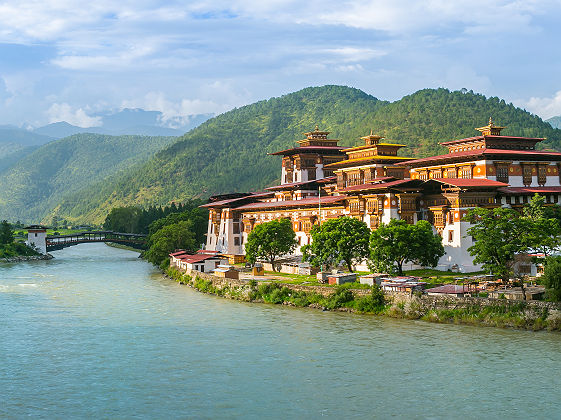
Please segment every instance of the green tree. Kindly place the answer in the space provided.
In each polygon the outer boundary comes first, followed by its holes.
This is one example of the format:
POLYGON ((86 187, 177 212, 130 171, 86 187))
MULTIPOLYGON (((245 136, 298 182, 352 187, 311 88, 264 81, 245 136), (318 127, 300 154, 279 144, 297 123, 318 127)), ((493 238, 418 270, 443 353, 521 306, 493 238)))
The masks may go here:
POLYGON ((326 265, 331 267, 343 261, 351 273, 353 266, 367 258, 369 253, 368 248, 370 231, 365 223, 356 219, 348 217, 340 217, 340 218, 328 220, 320 225, 314 225, 311 231, 312 243, 303 247, 304 259, 315 265, 322 267, 326 265))
POLYGON ((547 299, 555 301, 561 301, 561 257, 556 256, 554 257, 547 257, 544 269, 544 273, 542 279, 546 288, 547 299))
POLYGON ((433 232, 432 227, 427 221, 419 221, 414 225, 409 224, 404 220, 393 219, 387 224, 383 224, 370 235, 370 261, 372 268, 381 271, 392 272, 397 271, 398 275, 403 275, 403 264, 407 262, 415 263, 420 265, 433 267, 437 265, 439 258, 445 254, 441 237, 433 232))
POLYGON ((0 225, 0 244, 5 244, 5 245, 13 243, 14 239, 13 232, 11 228, 11 225, 6 221, 8 220, 3 220, 0 225))
POLYGON ((285 219, 280 219, 257 225, 250 233, 245 247, 246 257, 249 263, 254 264, 258 258, 263 258, 275 268, 274 262, 280 256, 291 253, 297 247, 296 235, 292 228, 291 220, 285 219))
POLYGON ((193 252, 196 250, 197 244, 195 234, 192 230, 192 222, 188 220, 165 226, 150 236, 148 244, 150 248, 144 253, 144 257, 149 261, 159 266, 165 265, 168 260, 170 253, 177 249, 184 249, 193 252))
POLYGON ((516 254, 526 252, 530 246, 535 246, 532 235, 534 225, 531 219, 521 216, 513 209, 499 207, 493 209, 477 208, 469 210, 463 220, 470 222, 472 226, 466 232, 473 237, 474 243, 468 250, 470 255, 474 256, 474 263, 482 264, 484 269, 500 277, 503 281, 507 281, 513 274, 513 267, 516 254))
POLYGON ((559 221, 555 216, 555 210, 545 206, 545 197, 535 194, 523 210, 524 217, 529 220, 527 235, 527 244, 530 249, 539 253, 543 253, 547 257, 556 249, 561 245, 561 225, 559 221))
POLYGON ((113 208, 107 216, 103 225, 104 229, 124 233, 138 233, 142 210, 140 208, 131 206, 132 207, 119 207, 113 208))

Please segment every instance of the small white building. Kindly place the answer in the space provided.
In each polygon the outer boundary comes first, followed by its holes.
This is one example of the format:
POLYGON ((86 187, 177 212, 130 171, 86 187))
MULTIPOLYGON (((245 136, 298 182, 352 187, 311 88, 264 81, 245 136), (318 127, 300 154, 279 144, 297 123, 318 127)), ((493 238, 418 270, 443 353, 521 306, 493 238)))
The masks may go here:
POLYGON ((228 264, 228 259, 218 254, 214 254, 198 253, 193 255, 185 252, 187 251, 180 251, 170 254, 170 265, 175 266, 181 270, 185 271, 188 269, 207 273, 215 270, 220 265, 228 264))
POLYGON ((28 238, 26 242, 27 245, 35 249, 42 254, 47 254, 46 243, 46 234, 47 228, 43 226, 39 225, 32 225, 25 228, 28 232, 28 238))

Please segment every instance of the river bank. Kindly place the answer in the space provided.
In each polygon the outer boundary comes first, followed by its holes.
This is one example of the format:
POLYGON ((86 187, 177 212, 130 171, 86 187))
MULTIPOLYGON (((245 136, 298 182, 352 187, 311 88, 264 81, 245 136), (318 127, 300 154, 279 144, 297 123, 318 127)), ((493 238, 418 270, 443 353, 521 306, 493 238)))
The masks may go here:
POLYGON ((363 314, 371 314, 403 319, 420 320, 437 323, 448 323, 522 329, 536 331, 542 330, 561 331, 561 304, 554 302, 532 301, 511 301, 503 299, 428 296, 419 294, 408 295, 404 293, 384 294, 378 288, 368 289, 351 289, 344 285, 336 288, 317 286, 312 286, 226 279, 199 272, 183 273, 174 268, 168 268, 165 275, 180 283, 187 285, 200 292, 246 302, 280 304, 284 305, 363 314))
POLYGON ((49 254, 45 254, 47 255, 38 255, 24 256, 24 255, 8 257, 4 258, 0 258, 0 262, 7 263, 25 262, 27 261, 48 260, 55 258, 49 254))

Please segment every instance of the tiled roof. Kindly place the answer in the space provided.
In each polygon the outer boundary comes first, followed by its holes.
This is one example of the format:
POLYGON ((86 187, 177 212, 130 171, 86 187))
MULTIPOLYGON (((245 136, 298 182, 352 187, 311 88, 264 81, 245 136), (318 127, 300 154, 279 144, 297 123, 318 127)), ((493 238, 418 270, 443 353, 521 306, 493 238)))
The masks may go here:
POLYGON ((333 182, 336 180, 336 176, 330 176, 332 177, 327 177, 314 180, 307 181, 301 182, 288 183, 276 186, 266 188, 266 190, 271 191, 279 190, 307 185, 307 184, 320 183, 324 183, 333 182))
POLYGON ((445 146, 455 144, 476 140, 481 140, 486 138, 491 139, 499 139, 507 141, 512 140, 518 141, 522 140, 534 142, 543 141, 545 138, 534 138, 522 137, 502 136, 488 135, 484 136, 482 135, 461 139, 443 142, 439 144, 445 146))
POLYGON ((184 250, 179 250, 181 251, 174 252, 169 254, 169 256, 176 256, 186 254, 188 254, 188 252, 184 250))
POLYGON ((180 260, 187 263, 195 263, 203 261, 210 259, 225 259, 216 255, 200 254, 197 254, 193 255, 186 255, 183 257, 179 257, 180 260))
POLYGON ((401 180, 397 180, 393 181, 376 183, 372 184, 373 183, 362 184, 345 188, 339 191, 346 192, 358 191, 369 190, 376 190, 390 188, 398 186, 402 186, 407 183, 411 182, 416 184, 421 183, 417 180, 403 179, 401 180))
POLYGON ((198 207, 207 208, 225 206, 248 199, 261 198, 259 197, 270 196, 274 194, 271 192, 262 192, 258 193, 252 193, 242 197, 238 197, 219 201, 211 202, 198 207))
POLYGON ((349 164, 354 164, 363 162, 367 163, 373 161, 387 160, 392 161, 397 161, 410 160, 413 158, 407 157, 396 156, 378 155, 366 157, 361 158, 351 159, 344 160, 326 165, 326 167, 330 168, 343 167, 349 164))
POLYGON ((556 158, 556 160, 561 160, 561 153, 557 152, 553 152, 532 150, 493 149, 476 149, 474 150, 466 151, 434 156, 397 163, 395 165, 404 166, 409 166, 418 167, 430 162, 444 161, 458 158, 469 157, 486 157, 494 155, 498 155, 502 156, 509 155, 514 157, 519 156, 523 156, 527 158, 556 158))
POLYGON ((510 187, 500 188, 498 191, 504 194, 509 194, 507 195, 516 194, 533 194, 537 193, 542 194, 557 193, 561 193, 561 186, 544 186, 540 187, 510 187))
MULTIPOLYGON (((312 206, 318 206, 319 202, 318 197, 313 197, 311 198, 307 198, 300 200, 277 201, 275 202, 263 202, 251 203, 238 207, 238 210, 259 210, 269 208, 284 208, 289 207, 312 206)), ((339 196, 331 196, 321 197, 321 206, 335 203, 343 200, 347 197, 343 195, 339 196)))
POLYGON ((368 145, 364 145, 343 149, 344 152, 347 152, 372 148, 379 146, 385 146, 402 147, 406 147, 408 146, 403 144, 383 143, 376 143, 378 144, 368 145))
MULTIPOLYGON (((433 178, 432 180, 440 183, 447 184, 457 187, 506 187, 510 184, 505 183, 484 178, 473 178, 469 179, 457 178, 433 178)), ((426 181, 429 182, 430 180, 426 181)))

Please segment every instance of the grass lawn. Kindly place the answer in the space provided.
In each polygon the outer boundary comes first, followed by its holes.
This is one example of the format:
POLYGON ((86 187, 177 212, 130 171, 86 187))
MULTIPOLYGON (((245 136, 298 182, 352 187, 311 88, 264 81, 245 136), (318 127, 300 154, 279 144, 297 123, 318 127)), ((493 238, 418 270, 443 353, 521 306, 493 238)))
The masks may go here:
MULTIPOLYGON (((265 271, 265 276, 272 276, 284 279, 278 281, 279 283, 290 284, 303 284, 307 285, 316 286, 337 287, 337 285, 331 285, 324 283, 319 283, 315 275, 302 275, 283 273, 276 272, 270 271, 265 271)), ((370 286, 362 284, 358 282, 351 283, 345 283, 343 287, 354 289, 370 288, 370 286)), ((360 274, 357 272, 358 275, 366 274, 366 272, 360 272, 360 274)))
MULTIPOLYGON (((404 271, 404 275, 419 277, 430 285, 437 284, 461 283, 476 275, 486 274, 482 271, 467 273, 456 273, 431 269, 419 269, 404 271)), ((266 276, 276 277, 279 283, 292 284, 321 285, 331 287, 335 287, 335 285, 322 284, 318 282, 315 275, 301 275, 275 272, 271 271, 265 271, 266 276)), ((371 286, 361 284, 357 282, 345 284, 345 288, 351 288, 355 289, 368 288, 371 286)), ((356 272, 357 276, 368 274, 370 272, 364 272, 356 272)))

